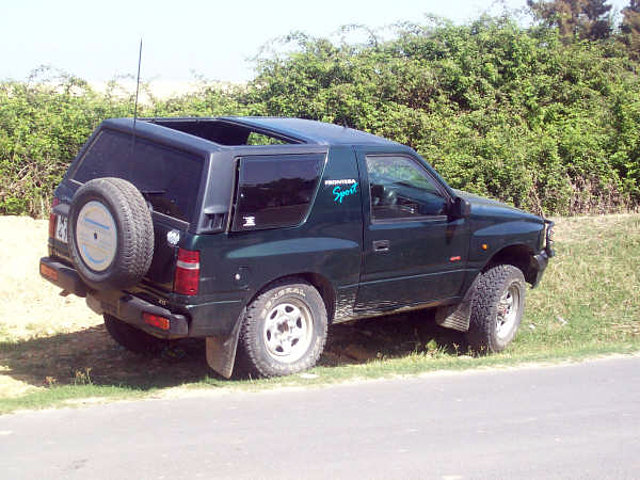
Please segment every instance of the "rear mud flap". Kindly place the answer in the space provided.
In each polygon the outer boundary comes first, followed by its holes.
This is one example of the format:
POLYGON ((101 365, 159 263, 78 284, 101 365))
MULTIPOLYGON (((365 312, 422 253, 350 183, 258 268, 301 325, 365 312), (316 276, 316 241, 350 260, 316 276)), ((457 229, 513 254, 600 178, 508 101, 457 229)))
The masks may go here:
POLYGON ((210 368, 225 378, 229 378, 232 376, 234 367, 240 330, 244 316, 244 309, 230 335, 226 337, 215 336, 206 337, 206 356, 207 362, 210 368))

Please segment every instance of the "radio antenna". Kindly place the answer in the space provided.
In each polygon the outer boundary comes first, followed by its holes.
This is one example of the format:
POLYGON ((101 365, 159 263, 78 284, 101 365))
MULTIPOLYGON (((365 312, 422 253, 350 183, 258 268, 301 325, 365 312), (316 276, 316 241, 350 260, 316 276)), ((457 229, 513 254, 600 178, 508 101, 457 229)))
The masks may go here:
POLYGON ((133 121, 134 139, 135 137, 135 130, 137 118, 138 104, 139 93, 140 81, 141 63, 142 47, 142 38, 140 39, 139 52, 138 65, 137 70, 136 89, 134 109, 134 117, 133 121))

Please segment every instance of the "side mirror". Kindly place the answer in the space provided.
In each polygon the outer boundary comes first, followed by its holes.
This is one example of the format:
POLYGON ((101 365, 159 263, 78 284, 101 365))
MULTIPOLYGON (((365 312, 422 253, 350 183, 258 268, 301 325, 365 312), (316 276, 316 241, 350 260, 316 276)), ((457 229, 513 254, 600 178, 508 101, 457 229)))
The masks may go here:
POLYGON ((455 219, 462 218, 469 218, 471 211, 471 206, 469 202, 461 197, 455 197, 450 205, 449 212, 449 216, 455 219))

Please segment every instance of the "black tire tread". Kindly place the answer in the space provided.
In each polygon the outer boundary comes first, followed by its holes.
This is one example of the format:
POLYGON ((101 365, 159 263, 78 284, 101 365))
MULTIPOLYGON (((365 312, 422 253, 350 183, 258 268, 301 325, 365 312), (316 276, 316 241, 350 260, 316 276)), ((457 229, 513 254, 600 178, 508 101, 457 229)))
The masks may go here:
POLYGON ((138 189, 132 184, 125 180, 117 178, 110 178, 111 182, 119 189, 125 200, 125 206, 129 208, 127 213, 131 215, 128 224, 134 227, 128 232, 132 247, 129 251, 124 253, 126 266, 124 269, 132 276, 136 278, 141 278, 149 269, 153 256, 153 235, 149 235, 149 231, 153 233, 153 225, 150 213, 144 198, 138 189))
MULTIPOLYGON (((465 336, 471 349, 478 353, 497 353, 503 350, 507 345, 501 345, 497 340, 495 332, 496 324, 497 306, 506 285, 511 279, 519 281, 522 286, 521 292, 522 296, 521 302, 524 307, 525 283, 524 276, 521 270, 511 264, 499 264, 482 273, 476 287, 476 292, 472 301, 470 324, 469 330, 465 336)), ((521 308, 520 316, 524 312, 521 308)))
POLYGON ((314 286, 299 278, 281 279, 271 284, 253 299, 246 310, 240 332, 238 348, 237 365, 239 371, 243 374, 260 377, 285 376, 312 368, 317 362, 325 346, 327 335, 327 316, 324 301, 314 286), (300 288, 305 289, 307 293, 314 297, 313 301, 321 308, 320 318, 314 318, 314 328, 320 324, 321 331, 310 350, 310 354, 291 364, 279 364, 267 358, 263 358, 255 347, 261 340, 259 329, 255 327, 259 321, 260 312, 267 301, 281 288, 285 287, 300 288))

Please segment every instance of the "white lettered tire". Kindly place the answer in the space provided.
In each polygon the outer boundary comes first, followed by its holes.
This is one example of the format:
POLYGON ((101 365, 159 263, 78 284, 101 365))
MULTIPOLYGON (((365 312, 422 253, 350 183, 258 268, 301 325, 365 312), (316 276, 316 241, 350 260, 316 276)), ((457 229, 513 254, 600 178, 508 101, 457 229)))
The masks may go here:
POLYGON ((274 283, 255 298, 248 306, 241 328, 238 353, 240 363, 249 374, 267 377, 288 375, 308 369, 315 365, 323 350, 327 334, 327 317, 326 308, 321 296, 313 286, 301 280, 292 279, 274 283))

